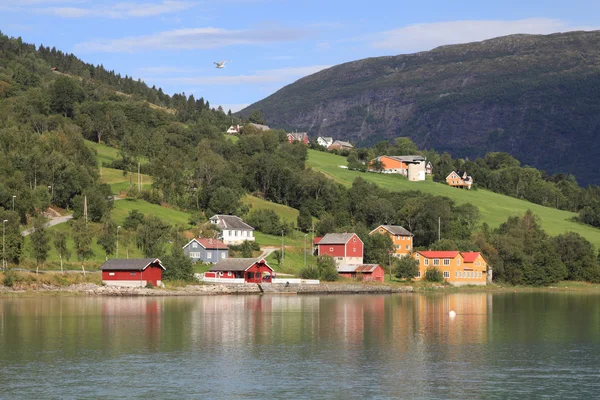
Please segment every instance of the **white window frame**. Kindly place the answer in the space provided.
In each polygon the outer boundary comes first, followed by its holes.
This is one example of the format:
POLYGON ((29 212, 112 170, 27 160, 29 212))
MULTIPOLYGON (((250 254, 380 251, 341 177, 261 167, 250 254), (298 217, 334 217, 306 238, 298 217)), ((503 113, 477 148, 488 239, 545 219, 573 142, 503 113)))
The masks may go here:
POLYGON ((424 260, 424 265, 427 266, 429 265, 429 260, 430 259, 426 258, 424 260))
POLYGON ((443 274, 444 278, 450 278, 450 274, 449 271, 444 271, 443 274))
POLYGON ((221 259, 225 259, 226 258, 226 254, 227 253, 223 252, 221 254, 221 259))
POLYGON ((194 241, 192 244, 192 248, 197 248, 198 246, 198 244, 194 241))
POLYGON ((433 264, 434 266, 438 266, 440 265, 439 262, 440 260, 438 258, 434 258, 436 259, 433 259, 433 264))
POLYGON ((406 245, 406 250, 410 250, 410 245, 406 245))
POLYGON ((450 259, 446 258, 444 259, 443 260, 443 265, 445 266, 449 266, 450 264, 450 259))
POLYGON ((420 269, 417 273, 416 277, 419 278, 421 278, 421 273, 420 269))
POLYGON ((207 252, 207 259, 212 259, 212 252, 207 252))
POLYGON ((456 261, 456 265, 459 266, 461 265, 461 263, 460 259, 457 259, 456 261))

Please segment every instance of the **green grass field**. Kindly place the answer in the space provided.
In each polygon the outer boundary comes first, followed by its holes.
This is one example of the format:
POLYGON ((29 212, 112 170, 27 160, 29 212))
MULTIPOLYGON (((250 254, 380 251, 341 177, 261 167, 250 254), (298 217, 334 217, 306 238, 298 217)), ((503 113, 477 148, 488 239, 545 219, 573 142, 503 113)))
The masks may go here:
POLYGON ((460 204, 469 202, 479 208, 482 222, 486 222, 492 227, 497 227, 510 216, 522 216, 528 209, 540 217, 543 228, 551 235, 557 235, 565 232, 572 231, 580 234, 600 249, 600 230, 584 225, 569 220, 577 214, 541 206, 522 200, 480 189, 471 191, 459 189, 431 181, 411 182, 398 175, 379 174, 375 173, 352 171, 338 167, 347 165, 346 159, 344 157, 309 149, 308 165, 314 169, 322 172, 344 185, 350 186, 356 177, 361 177, 391 191, 418 190, 435 195, 446 196, 460 204))
POLYGON ((282 219, 287 222, 291 222, 296 223, 299 211, 293 208, 287 206, 274 203, 267 201, 251 195, 247 195, 242 198, 242 203, 248 205, 252 209, 268 209, 272 210, 282 219))
MULTIPOLYGON (((137 173, 134 173, 123 175, 123 171, 115 169, 101 167, 101 181, 110 185, 113 193, 118 194, 122 192, 127 192, 132 186, 136 188, 138 176, 137 173)), ((152 177, 144 174, 140 174, 142 179, 142 188, 146 190, 151 189, 152 181, 152 177)))

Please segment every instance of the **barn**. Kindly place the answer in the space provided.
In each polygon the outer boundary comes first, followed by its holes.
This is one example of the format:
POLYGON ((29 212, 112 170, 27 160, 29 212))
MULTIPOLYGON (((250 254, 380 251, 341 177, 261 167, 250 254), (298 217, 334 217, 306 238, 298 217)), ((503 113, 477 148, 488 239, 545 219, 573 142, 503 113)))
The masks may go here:
POLYGON ((274 270, 268 265, 264 259, 248 258, 230 258, 228 259, 224 259, 215 264, 203 275, 207 278, 236 279, 243 279, 245 283, 257 283, 270 282, 274 270))
POLYGON ((162 286, 162 271, 167 269, 162 264, 160 260, 155 258, 144 258, 142 259, 112 259, 105 262, 100 268, 102 272, 102 282, 108 286, 143 287, 150 283, 155 286, 162 286))
POLYGON ((363 282, 367 282, 371 281, 376 282, 384 282, 384 278, 385 272, 383 268, 378 264, 363 264, 359 265, 342 265, 338 267, 338 271, 339 275, 345 277, 363 281, 363 282))

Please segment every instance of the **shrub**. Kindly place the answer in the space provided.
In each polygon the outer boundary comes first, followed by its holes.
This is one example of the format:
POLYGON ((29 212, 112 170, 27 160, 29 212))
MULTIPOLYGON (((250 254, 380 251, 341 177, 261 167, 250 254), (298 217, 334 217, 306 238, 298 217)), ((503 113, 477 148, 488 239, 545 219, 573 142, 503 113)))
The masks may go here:
POLYGON ((303 279, 319 279, 319 272, 317 268, 311 266, 307 266, 309 267, 304 268, 300 271, 299 276, 303 279))
POLYGON ((330 256, 319 256, 317 260, 317 268, 319 272, 320 279, 327 281, 336 281, 338 278, 338 274, 336 266, 334 259, 330 256))
POLYGON ((429 282, 436 282, 440 283, 444 281, 443 275, 441 271, 437 268, 434 267, 427 270, 425 274, 425 280, 429 282))
POLYGON ((398 278, 402 278, 410 281, 413 278, 417 275, 419 268, 419 262, 408 255, 407 257, 402 257, 394 261, 395 267, 395 276, 398 278))
POLYGON ((153 289, 156 287, 151 283, 153 282, 148 281, 146 287, 148 289, 153 289))

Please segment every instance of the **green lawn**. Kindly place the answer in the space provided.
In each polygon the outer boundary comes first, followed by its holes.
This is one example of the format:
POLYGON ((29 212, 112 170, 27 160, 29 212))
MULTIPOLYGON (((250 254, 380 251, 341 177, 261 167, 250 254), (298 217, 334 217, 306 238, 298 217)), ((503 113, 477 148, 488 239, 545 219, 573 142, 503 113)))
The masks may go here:
POLYGON ((296 223, 299 211, 293 208, 287 206, 274 203, 267 201, 251 195, 247 195, 242 199, 242 203, 248 205, 252 209, 268 209, 272 210, 281 218, 287 222, 291 222, 296 223))
MULTIPOLYGON (((279 266, 275 258, 273 253, 268 256, 267 259, 268 264, 277 272, 292 274, 297 276, 302 268, 304 267, 304 255, 303 248, 286 248, 283 266, 279 266)), ((306 261, 307 265, 314 264, 316 263, 316 257, 311 257, 310 251, 311 250, 310 245, 307 249, 307 254, 306 261)))
POLYGON ((392 191, 413 190, 418 190, 435 195, 446 196, 453 199, 459 204, 469 202, 478 207, 481 213, 482 222, 486 222, 493 227, 497 227, 510 216, 521 216, 529 209, 540 217, 544 229, 551 235, 557 235, 569 231, 581 234, 600 249, 600 230, 585 225, 570 221, 576 214, 570 212, 553 209, 481 189, 469 191, 455 188, 431 181, 411 182, 398 175, 392 175, 351 171, 338 167, 347 165, 345 157, 339 156, 314 150, 309 150, 308 165, 349 187, 355 178, 359 176, 382 187, 392 191))
POLYGON ((228 140, 232 141, 233 143, 237 143, 237 142, 239 139, 239 137, 235 135, 224 134, 224 137, 228 140))
MULTIPOLYGON (((124 175, 122 170, 101 167, 101 181, 110 185, 113 193, 117 194, 128 191, 131 186, 136 187, 138 177, 137 173, 133 173, 124 175)), ((152 177, 141 173, 142 183, 142 188, 148 190, 151 188, 152 182, 152 177)))
POLYGON ((152 215, 157 217, 172 225, 181 225, 187 228, 189 227, 189 222, 190 214, 182 211, 149 203, 143 200, 131 198, 127 198, 125 199, 114 201, 114 208, 111 214, 114 221, 118 224, 122 224, 130 211, 135 209, 137 210, 145 215, 152 215))

